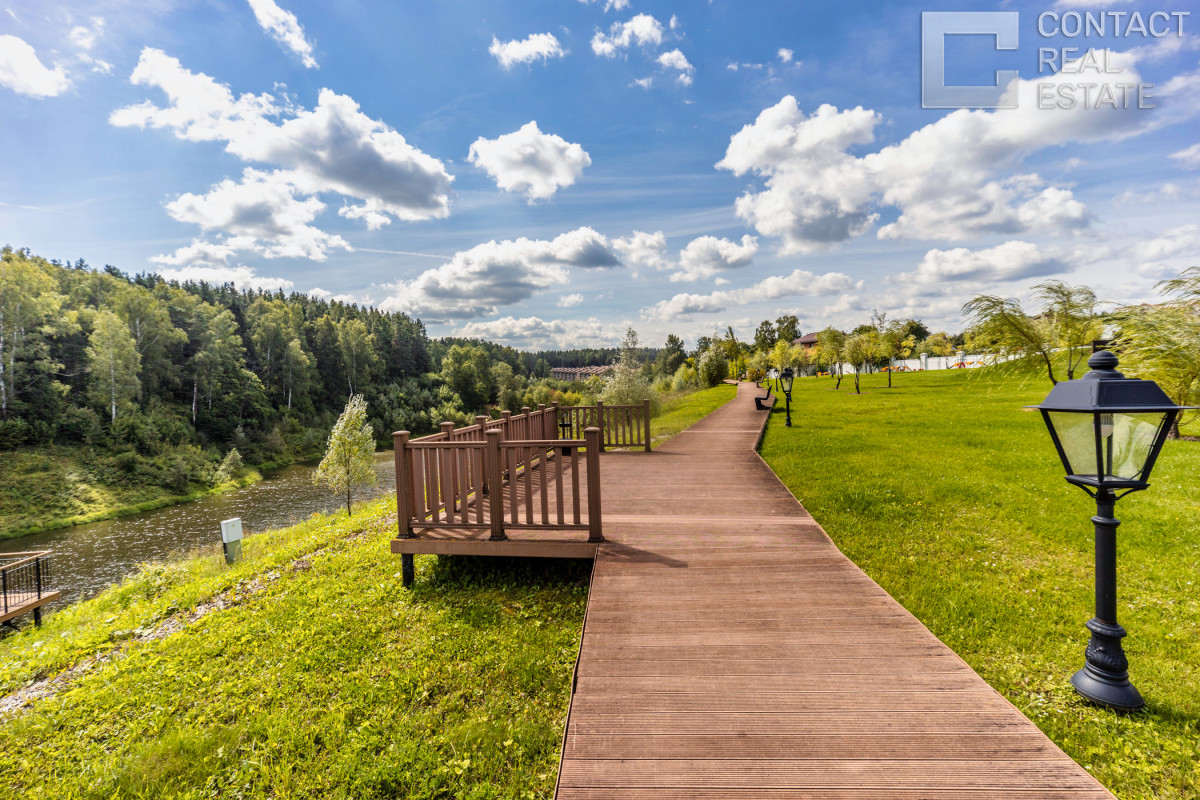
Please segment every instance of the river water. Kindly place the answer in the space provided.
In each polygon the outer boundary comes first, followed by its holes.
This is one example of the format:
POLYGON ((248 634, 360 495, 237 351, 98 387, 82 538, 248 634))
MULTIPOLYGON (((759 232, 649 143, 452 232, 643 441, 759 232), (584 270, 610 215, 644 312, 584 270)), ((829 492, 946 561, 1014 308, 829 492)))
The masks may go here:
MULTIPOLYGON (((300 522, 314 513, 344 509, 344 500, 311 483, 315 466, 297 464, 272 473, 265 480, 245 488, 154 511, 7 540, 0 542, 0 553, 39 550, 52 550, 53 589, 63 592, 57 607, 88 598, 136 571, 139 564, 183 557, 199 548, 221 544, 220 521, 240 516, 246 536, 300 522)), ((355 490, 354 502, 394 491, 395 479, 392 452, 377 452, 374 465, 378 480, 375 486, 355 490)))

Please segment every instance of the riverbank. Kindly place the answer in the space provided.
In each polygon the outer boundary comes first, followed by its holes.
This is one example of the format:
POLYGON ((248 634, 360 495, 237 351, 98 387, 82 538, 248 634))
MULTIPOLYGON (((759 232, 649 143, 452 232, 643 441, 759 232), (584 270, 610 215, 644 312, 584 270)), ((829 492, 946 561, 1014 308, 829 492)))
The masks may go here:
POLYGON ((119 481, 108 480, 83 448, 56 447, 21 449, 5 453, 5 463, 0 472, 0 541, 58 529, 126 516, 180 504, 246 487, 262 480, 264 472, 279 465, 244 470, 241 476, 213 487, 202 487, 192 482, 187 492, 173 492, 163 485, 147 483, 134 477, 122 476, 119 481))

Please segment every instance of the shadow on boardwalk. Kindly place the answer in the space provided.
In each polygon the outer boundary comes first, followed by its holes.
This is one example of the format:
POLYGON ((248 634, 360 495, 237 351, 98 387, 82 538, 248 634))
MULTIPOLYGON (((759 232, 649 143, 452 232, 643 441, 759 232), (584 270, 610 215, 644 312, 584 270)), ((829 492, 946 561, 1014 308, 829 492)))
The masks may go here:
POLYGON ((606 454, 603 475, 606 541, 598 550, 557 788, 559 800, 611 798, 1109 798, 1109 793, 841 553, 754 451, 767 415, 754 409, 754 385, 741 384, 737 398, 651 454, 606 454))

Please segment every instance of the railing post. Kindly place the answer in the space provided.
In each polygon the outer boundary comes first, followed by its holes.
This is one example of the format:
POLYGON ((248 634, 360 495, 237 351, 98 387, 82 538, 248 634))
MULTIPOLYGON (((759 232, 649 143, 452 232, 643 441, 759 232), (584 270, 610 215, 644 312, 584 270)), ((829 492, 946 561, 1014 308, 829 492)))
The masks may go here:
POLYGON ((643 402, 644 424, 644 448, 645 452, 651 452, 651 401, 645 398, 643 402))
MULTIPOLYGON (((398 537, 402 539, 414 538, 411 527, 410 520, 412 513, 410 506, 412 487, 412 478, 409 471, 407 443, 410 436, 410 431, 398 431, 393 433, 396 486, 398 537)), ((413 554, 401 554, 402 578, 402 586, 406 588, 411 586, 415 578, 415 563, 413 554)))
POLYGON ((600 430, 600 436, 599 453, 604 451, 605 430, 604 409, 604 403, 601 401, 597 401, 597 423, 596 427, 600 430))
MULTIPOLYGON (((42 579, 41 560, 39 556, 34 560, 35 574, 35 579, 37 599, 41 600, 42 594, 42 579)), ((42 623, 42 610, 40 605, 34 609, 34 619, 35 627, 40 627, 42 623)))
POLYGON ((455 423, 451 421, 444 421, 439 425, 441 433, 445 435, 448 442, 455 427, 455 423))
MULTIPOLYGON (((478 441, 486 441, 486 435, 487 428, 486 424, 489 419, 488 415, 477 415, 475 418, 476 425, 480 428, 477 437, 478 441)), ((489 485, 486 467, 484 467, 484 473, 480 478, 480 491, 483 496, 487 496, 489 491, 489 485)))
POLYGON ((512 417, 512 411, 505 410, 501 412, 502 425, 501 430, 503 431, 505 440, 511 439, 511 425, 510 421, 512 417))
POLYGON ((398 431, 393 433, 397 502, 398 532, 399 538, 413 538, 410 521, 414 511, 410 506, 412 486, 412 477, 409 470, 407 445, 410 435, 410 431, 398 431))
POLYGON ((7 581, 8 575, 6 570, 0 569, 0 592, 3 596, 4 612, 6 615, 9 611, 8 602, 8 598, 7 581))
POLYGON ((600 542, 604 540, 602 533, 600 476, 599 457, 601 450, 601 432, 599 428, 592 427, 586 429, 584 433, 586 452, 587 486, 588 495, 587 504, 588 508, 589 542, 600 542))
POLYGON ((490 529, 490 539, 494 541, 502 540, 506 538, 503 528, 503 489, 501 473, 501 451, 500 444, 504 435, 501 430, 493 428, 486 431, 485 466, 485 473, 492 490, 489 495, 490 529))
POLYGON ((532 438, 543 439, 551 438, 546 434, 546 404, 539 403, 537 407, 539 416, 538 431, 537 435, 532 438))

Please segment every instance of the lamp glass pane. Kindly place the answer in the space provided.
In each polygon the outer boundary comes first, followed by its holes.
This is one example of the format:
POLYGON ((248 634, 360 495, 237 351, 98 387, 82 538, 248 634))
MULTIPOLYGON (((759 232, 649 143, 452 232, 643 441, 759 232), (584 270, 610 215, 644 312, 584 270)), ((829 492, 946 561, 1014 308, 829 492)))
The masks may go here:
POLYGON ((1098 470, 1094 415, 1090 413, 1050 412, 1049 416, 1066 458, 1069 463, 1065 465, 1069 474, 1096 477, 1098 470))
POLYGON ((1107 460, 1111 452, 1111 468, 1106 469, 1107 476, 1125 480, 1136 480, 1140 479, 1166 414, 1161 412, 1133 414, 1112 414, 1112 433, 1105 441, 1105 455, 1107 460))

